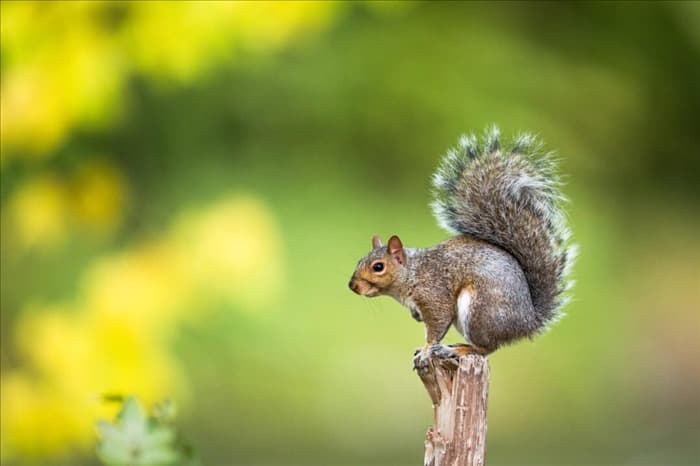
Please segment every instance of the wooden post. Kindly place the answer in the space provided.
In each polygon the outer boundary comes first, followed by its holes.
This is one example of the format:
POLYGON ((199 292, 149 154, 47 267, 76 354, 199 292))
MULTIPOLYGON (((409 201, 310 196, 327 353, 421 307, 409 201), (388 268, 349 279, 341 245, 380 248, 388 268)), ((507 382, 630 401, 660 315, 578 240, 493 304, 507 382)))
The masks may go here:
POLYGON ((485 462, 485 450, 487 423, 486 415, 488 394, 489 372, 488 360, 484 355, 468 354, 457 359, 419 358, 414 360, 415 367, 432 401, 434 410, 434 425, 428 429, 426 436, 424 466, 483 466, 485 462))

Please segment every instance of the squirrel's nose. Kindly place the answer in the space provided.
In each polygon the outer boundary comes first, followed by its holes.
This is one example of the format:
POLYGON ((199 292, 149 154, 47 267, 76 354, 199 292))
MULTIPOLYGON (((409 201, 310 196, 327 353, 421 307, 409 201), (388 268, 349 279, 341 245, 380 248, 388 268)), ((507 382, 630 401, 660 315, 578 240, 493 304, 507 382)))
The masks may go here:
POLYGON ((351 279, 348 284, 349 287, 353 292, 358 293, 358 286, 354 281, 354 279, 351 279))

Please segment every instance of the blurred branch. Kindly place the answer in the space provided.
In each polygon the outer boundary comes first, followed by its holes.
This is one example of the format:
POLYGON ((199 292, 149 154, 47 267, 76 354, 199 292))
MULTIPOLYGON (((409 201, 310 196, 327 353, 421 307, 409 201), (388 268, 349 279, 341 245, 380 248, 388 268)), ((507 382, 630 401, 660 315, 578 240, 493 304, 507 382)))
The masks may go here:
POLYGON ((462 356, 458 360, 430 358, 417 363, 415 367, 433 403, 434 413, 434 426, 428 429, 425 442, 424 466, 483 466, 485 462, 485 446, 487 425, 486 416, 489 376, 488 360, 485 356, 471 354, 462 356))

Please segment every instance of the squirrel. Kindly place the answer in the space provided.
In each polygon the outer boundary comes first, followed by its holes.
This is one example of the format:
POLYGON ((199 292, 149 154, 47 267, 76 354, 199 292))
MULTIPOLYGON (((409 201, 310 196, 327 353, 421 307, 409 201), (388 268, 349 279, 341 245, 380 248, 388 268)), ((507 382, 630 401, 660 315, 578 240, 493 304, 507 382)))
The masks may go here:
POLYGON ((474 134, 462 136, 457 147, 449 150, 433 176, 434 200, 432 207, 439 224, 448 231, 456 235, 431 248, 406 248, 395 234, 385 246, 378 235, 372 238, 372 250, 358 262, 349 284, 351 291, 368 298, 387 294, 409 309, 412 316, 426 326, 426 345, 415 354, 454 358, 467 353, 489 354, 506 344, 542 333, 553 322, 559 318, 571 284, 567 277, 576 253, 576 246, 568 244, 570 235, 561 205, 565 199, 559 188, 561 184, 552 154, 542 152, 542 143, 529 133, 518 136, 508 145, 501 147, 499 129, 493 126, 480 141, 474 134), (440 343, 452 324, 469 344, 444 345, 440 343))

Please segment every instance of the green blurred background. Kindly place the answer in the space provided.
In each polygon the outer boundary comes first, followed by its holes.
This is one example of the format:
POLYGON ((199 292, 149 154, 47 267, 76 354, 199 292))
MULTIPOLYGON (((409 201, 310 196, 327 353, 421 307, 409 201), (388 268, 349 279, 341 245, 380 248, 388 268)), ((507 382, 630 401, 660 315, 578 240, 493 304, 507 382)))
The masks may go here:
POLYGON ((346 288, 357 259, 369 249, 371 234, 399 234, 409 246, 428 246, 446 237, 429 214, 429 178, 441 155, 462 134, 497 122, 506 136, 523 129, 537 132, 560 156, 574 237, 582 250, 574 272, 577 283, 567 317, 546 336, 502 350, 491 357, 488 453, 489 465, 557 464, 664 465, 700 464, 700 136, 700 9, 697 3, 335 3, 1 2, 2 218, 1 268, 2 464, 96 465, 94 419, 113 416, 115 408, 99 402, 100 393, 133 393, 147 404, 169 396, 179 405, 178 425, 206 465, 419 465, 432 408, 410 364, 413 349, 423 344, 423 328, 391 299, 363 300, 346 288))

